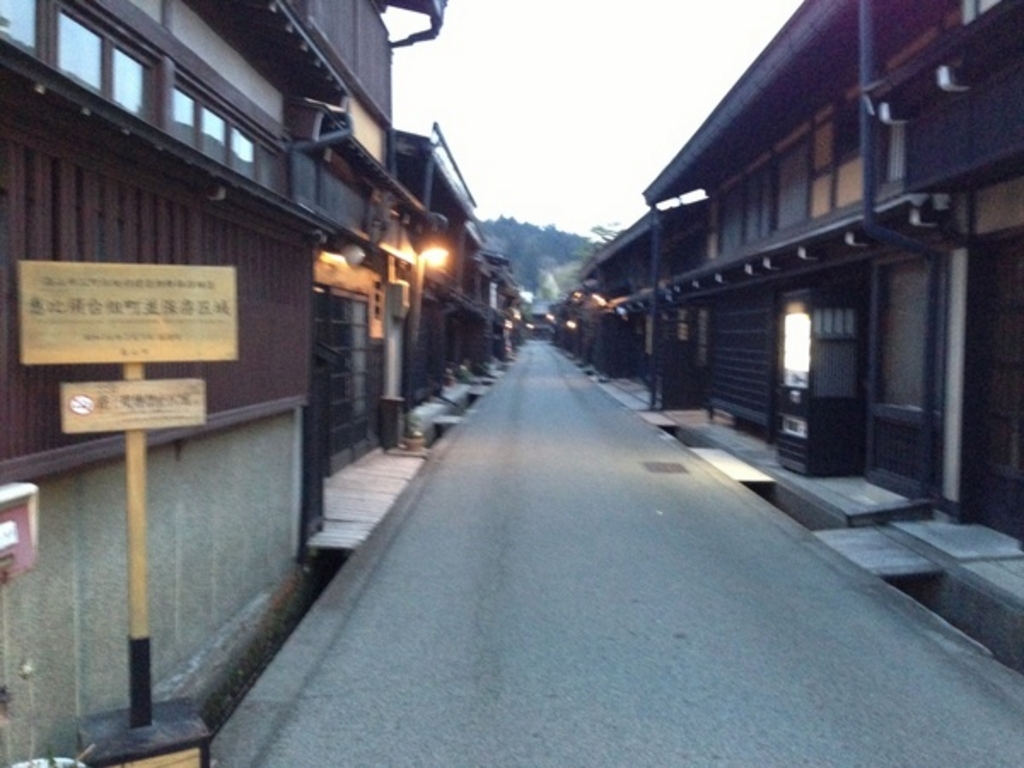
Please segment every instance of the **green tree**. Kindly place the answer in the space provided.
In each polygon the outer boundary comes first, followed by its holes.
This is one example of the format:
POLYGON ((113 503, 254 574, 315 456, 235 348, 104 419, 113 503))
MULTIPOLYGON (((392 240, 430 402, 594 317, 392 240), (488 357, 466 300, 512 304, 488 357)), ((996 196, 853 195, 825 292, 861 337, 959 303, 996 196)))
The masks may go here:
MULTIPOLYGON (((552 289, 545 276, 559 270, 567 264, 580 263, 591 253, 594 243, 586 237, 562 231, 551 225, 544 227, 518 221, 508 216, 482 222, 482 228, 486 238, 488 247, 507 256, 521 288, 541 294, 542 282, 546 291, 552 289)), ((562 285, 562 289, 568 289, 569 285, 562 285)))

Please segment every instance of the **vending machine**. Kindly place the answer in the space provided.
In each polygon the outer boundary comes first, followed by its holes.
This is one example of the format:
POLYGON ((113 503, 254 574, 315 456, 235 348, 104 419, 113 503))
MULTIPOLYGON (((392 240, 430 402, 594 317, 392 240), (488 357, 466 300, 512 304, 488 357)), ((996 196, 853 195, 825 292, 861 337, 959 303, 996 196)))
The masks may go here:
POLYGON ((836 292, 810 290, 784 295, 781 330, 781 377, 778 410, 777 452, 780 464, 789 469, 812 476, 835 476, 861 474, 864 465, 865 403, 862 364, 862 310, 848 291, 836 292))

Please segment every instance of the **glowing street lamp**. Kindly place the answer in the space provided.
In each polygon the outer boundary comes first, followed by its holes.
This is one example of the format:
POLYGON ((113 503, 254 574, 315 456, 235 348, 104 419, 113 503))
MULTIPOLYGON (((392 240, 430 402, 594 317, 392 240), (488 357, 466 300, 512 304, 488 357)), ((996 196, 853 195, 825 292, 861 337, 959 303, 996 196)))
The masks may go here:
POLYGON ((427 248, 419 254, 419 262, 425 266, 429 265, 430 267, 437 268, 444 265, 449 255, 449 251, 442 246, 432 246, 427 248))

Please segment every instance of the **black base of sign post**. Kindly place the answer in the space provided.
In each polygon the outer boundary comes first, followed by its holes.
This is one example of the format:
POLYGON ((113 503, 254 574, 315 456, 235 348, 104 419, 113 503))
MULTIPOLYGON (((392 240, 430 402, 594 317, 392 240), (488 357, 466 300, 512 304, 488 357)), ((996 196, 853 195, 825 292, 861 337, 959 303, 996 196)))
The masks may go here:
POLYGON ((91 716, 83 720, 79 733, 80 748, 88 765, 97 768, 130 765, 146 766, 152 759, 154 766, 167 764, 166 760, 154 759, 175 756, 174 765, 184 768, 209 768, 209 747, 212 735, 191 703, 185 699, 155 704, 151 725, 138 728, 130 727, 130 710, 120 710, 91 716))
POLYGON ((131 638, 129 642, 130 723, 130 727, 134 729, 152 725, 151 655, 149 638, 131 638))

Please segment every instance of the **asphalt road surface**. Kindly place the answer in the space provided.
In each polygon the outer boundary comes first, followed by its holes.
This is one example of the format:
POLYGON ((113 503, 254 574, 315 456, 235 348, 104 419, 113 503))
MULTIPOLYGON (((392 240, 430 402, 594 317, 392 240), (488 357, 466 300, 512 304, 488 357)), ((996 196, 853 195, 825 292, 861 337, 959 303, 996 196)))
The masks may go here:
POLYGON ((403 521, 356 594, 318 606, 319 635, 299 633, 267 673, 276 691, 291 687, 284 713, 269 718, 254 765, 267 766, 836 766, 1024 766, 1024 681, 904 596, 828 551, 806 531, 750 492, 728 481, 616 402, 552 347, 534 342, 468 418, 436 448, 402 512, 403 521))

